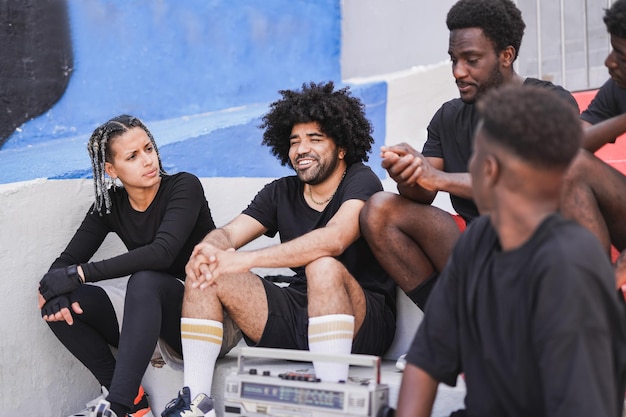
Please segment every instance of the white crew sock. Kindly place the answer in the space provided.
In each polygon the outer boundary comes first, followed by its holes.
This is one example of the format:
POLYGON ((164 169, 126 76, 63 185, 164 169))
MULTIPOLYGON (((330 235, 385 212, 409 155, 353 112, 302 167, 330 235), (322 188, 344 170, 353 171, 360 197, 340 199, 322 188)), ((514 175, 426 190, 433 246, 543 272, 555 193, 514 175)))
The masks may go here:
POLYGON ((189 387, 192 401, 201 392, 211 397, 212 380, 216 361, 221 348, 223 333, 223 324, 218 321, 203 319, 187 318, 183 317, 181 320, 181 334, 184 365, 184 385, 189 387))
MULTIPOLYGON (((352 343, 354 331, 354 316, 343 314, 333 314, 309 318, 308 336, 309 342, 309 350, 314 353, 326 353, 351 354, 352 343)), ((349 364, 345 364, 333 362, 313 361, 315 372, 317 377, 324 381, 336 382, 341 381, 347 381, 349 368, 349 364)))

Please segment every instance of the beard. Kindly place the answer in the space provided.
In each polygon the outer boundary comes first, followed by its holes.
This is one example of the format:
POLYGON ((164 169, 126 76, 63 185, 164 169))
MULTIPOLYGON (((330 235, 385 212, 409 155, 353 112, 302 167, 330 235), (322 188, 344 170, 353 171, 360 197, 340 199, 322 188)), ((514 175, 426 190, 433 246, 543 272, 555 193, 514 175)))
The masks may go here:
MULTIPOLYGON (((317 162, 317 166, 308 168, 305 170, 301 170, 294 168, 299 179, 303 182, 310 185, 316 185, 321 183, 328 179, 338 166, 339 162, 339 151, 337 148, 332 154, 330 158, 323 162, 319 157, 314 157, 308 154, 299 156, 296 160, 305 156, 314 158, 317 162)), ((296 166, 298 165, 294 164, 292 165, 296 166)))
POLYGON ((485 83, 479 85, 475 98, 475 101, 481 97, 485 94, 492 89, 499 87, 503 84, 504 78, 500 70, 499 66, 495 65, 489 77, 485 83))
POLYGON ((465 103, 472 104, 476 102, 481 97, 489 91, 494 88, 501 86, 504 82, 504 78, 502 74, 498 65, 495 65, 492 70, 489 76, 485 82, 478 85, 475 95, 469 98, 464 99, 462 96, 461 98, 465 103))

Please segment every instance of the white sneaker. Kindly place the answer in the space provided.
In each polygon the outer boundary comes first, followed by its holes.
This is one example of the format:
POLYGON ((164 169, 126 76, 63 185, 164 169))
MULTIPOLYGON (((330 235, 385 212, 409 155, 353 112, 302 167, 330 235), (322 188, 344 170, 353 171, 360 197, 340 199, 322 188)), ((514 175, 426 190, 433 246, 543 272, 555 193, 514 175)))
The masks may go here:
POLYGON ((403 372, 406 366, 406 353, 404 354, 403 354, 397 359, 395 367, 399 370, 403 372))
POLYGON ((71 415, 67 417, 91 417, 96 407, 101 400, 105 400, 108 395, 108 390, 103 385, 101 388, 101 395, 86 403, 86 408, 79 412, 71 415))
POLYGON ((110 409, 110 404, 107 400, 103 399, 96 404, 95 409, 90 416, 91 417, 118 417, 117 414, 110 409))

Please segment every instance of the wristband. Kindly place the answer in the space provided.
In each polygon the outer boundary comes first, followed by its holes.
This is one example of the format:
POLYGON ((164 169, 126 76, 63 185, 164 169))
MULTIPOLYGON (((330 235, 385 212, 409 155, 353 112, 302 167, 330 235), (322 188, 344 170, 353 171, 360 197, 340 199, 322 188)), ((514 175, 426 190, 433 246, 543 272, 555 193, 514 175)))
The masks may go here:
POLYGON ((45 274, 40 283, 39 291, 46 301, 47 301, 59 295, 71 292, 82 284, 82 280, 81 280, 77 270, 77 265, 71 265, 66 267, 52 270, 45 274))

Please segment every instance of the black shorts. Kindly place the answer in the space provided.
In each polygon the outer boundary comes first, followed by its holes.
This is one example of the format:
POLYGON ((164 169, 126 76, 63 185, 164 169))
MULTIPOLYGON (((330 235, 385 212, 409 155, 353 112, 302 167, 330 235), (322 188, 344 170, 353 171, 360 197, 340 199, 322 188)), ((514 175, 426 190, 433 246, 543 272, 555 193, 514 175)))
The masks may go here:
MULTIPOLYGON (((260 340, 257 344, 244 336, 247 344, 252 346, 293 349, 308 350, 308 323, 307 296, 306 292, 290 287, 281 287, 260 277, 264 285, 268 303, 268 320, 260 340)), ((382 356, 391 344, 395 334, 395 316, 390 307, 385 304, 384 295, 364 290, 366 301, 366 313, 364 321, 353 342, 352 353, 376 355, 382 356)))

